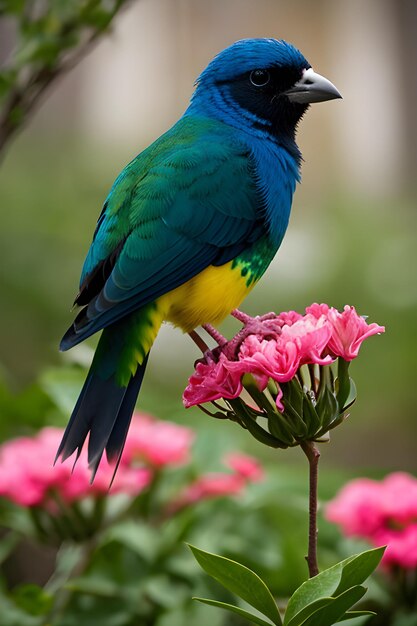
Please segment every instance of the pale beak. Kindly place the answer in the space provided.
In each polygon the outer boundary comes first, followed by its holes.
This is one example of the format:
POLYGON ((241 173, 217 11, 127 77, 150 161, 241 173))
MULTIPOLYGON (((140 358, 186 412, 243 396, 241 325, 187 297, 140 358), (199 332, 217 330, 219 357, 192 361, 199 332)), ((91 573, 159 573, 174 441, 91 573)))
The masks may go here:
POLYGON ((291 88, 283 93, 291 102, 304 104, 320 102, 343 97, 336 88, 330 81, 319 74, 314 72, 312 68, 303 70, 303 77, 291 88))

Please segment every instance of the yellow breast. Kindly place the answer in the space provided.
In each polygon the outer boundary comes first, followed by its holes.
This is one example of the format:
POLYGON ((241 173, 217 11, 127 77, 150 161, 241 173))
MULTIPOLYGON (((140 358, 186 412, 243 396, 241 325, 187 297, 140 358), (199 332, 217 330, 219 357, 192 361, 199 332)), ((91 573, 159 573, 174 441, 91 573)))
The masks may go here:
POLYGON ((210 266, 186 283, 159 298, 158 302, 167 313, 166 318, 170 322, 188 332, 200 325, 206 323, 215 324, 220 322, 235 308, 239 306, 242 301, 254 286, 254 281, 248 287, 247 279, 241 275, 241 268, 237 266, 232 267, 232 262, 218 267, 210 266))

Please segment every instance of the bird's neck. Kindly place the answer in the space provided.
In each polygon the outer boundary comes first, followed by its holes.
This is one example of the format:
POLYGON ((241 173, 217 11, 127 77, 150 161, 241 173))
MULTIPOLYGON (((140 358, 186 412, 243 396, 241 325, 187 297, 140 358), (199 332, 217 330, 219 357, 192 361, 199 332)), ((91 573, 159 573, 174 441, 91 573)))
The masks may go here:
POLYGON ((192 115, 200 117, 206 117, 217 120, 241 131, 242 135, 246 135, 249 141, 254 140, 260 140, 282 148, 295 160, 299 169, 302 159, 301 154, 295 140, 296 124, 285 121, 273 124, 267 120, 261 118, 249 110, 242 107, 225 92, 220 93, 217 89, 206 89, 202 95, 197 88, 184 115, 192 115))
POLYGON ((300 172, 299 159, 282 146, 259 140, 251 141, 251 150, 257 184, 263 199, 269 234, 272 244, 278 249, 286 232, 290 215, 293 196, 297 182, 300 182, 300 172))
POLYGON ((289 133, 273 133, 271 129, 265 128, 253 114, 238 107, 239 112, 234 104, 227 105, 223 99, 215 100, 208 98, 198 98, 197 91, 183 117, 204 118, 214 120, 234 129, 236 141, 246 145, 253 165, 253 173, 263 204, 271 243, 276 250, 280 246, 288 225, 293 195, 297 183, 300 179, 301 154, 295 142, 295 132, 289 133))

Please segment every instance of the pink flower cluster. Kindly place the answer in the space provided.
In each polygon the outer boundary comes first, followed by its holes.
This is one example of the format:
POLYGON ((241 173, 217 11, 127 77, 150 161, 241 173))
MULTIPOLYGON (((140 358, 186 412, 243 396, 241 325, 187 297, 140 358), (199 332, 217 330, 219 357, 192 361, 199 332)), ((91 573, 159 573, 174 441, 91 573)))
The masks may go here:
MULTIPOLYGON (((91 485, 85 448, 74 469, 70 460, 66 463, 53 465, 54 456, 63 434, 62 430, 57 428, 44 428, 34 437, 22 437, 6 443, 0 448, 0 495, 22 506, 43 506, 51 503, 51 494, 55 491, 67 504, 89 496, 107 495, 113 474, 114 468, 103 458, 93 483, 91 485)), ((135 415, 120 465, 110 492, 111 494, 122 493, 135 497, 152 482, 152 468, 188 462, 190 447, 194 436, 191 430, 175 424, 157 420, 147 415, 135 415)))
MULTIPOLYGON (((324 304, 314 304, 306 308, 305 316, 293 311, 281 313, 273 320, 267 320, 268 328, 275 325, 278 332, 276 338, 265 339, 262 335, 250 334, 242 342, 236 359, 230 359, 223 351, 217 360, 208 360, 198 363, 183 396, 183 404, 187 407, 223 398, 230 399, 238 397, 242 391, 242 376, 248 372, 254 376, 262 392, 267 385, 270 378, 281 384, 290 381, 295 375, 300 366, 308 364, 328 365, 339 357, 349 362, 357 357, 361 344, 368 336, 383 332, 385 328, 374 323, 368 325, 364 318, 358 315, 354 307, 345 306, 343 312, 324 304)), ((277 399, 277 406, 282 411, 281 394, 277 399)))
POLYGON ((390 474, 380 482, 364 478, 353 480, 343 487, 334 500, 329 503, 326 508, 326 518, 338 524, 346 535, 358 537, 366 539, 375 546, 388 545, 382 562, 388 567, 397 566, 407 569, 413 569, 417 567, 417 479, 408 474, 399 472, 390 474))
MULTIPOLYGON (((42 507, 54 515, 56 511, 54 494, 67 504, 89 497, 122 493, 134 497, 138 495, 146 488, 152 486, 154 471, 166 467, 184 464, 190 461, 190 449, 195 435, 191 429, 142 414, 135 414, 119 467, 110 491, 109 487, 115 470, 103 457, 94 481, 91 485, 85 449, 74 468, 71 461, 53 466, 55 453, 63 434, 60 428, 44 428, 35 437, 22 437, 3 444, 0 448, 0 495, 21 506, 28 507, 42 507)), ((227 455, 225 461, 233 473, 211 473, 203 475, 185 487, 168 507, 168 513, 173 514, 177 511, 200 500, 239 494, 248 483, 262 479, 263 471, 258 462, 251 457, 238 453, 227 455)))
POLYGON ((208 473, 201 476, 182 490, 168 508, 169 515, 188 506, 200 501, 225 496, 236 495, 240 494, 247 485, 252 482, 257 482, 263 479, 264 473, 260 464, 253 457, 239 453, 231 453, 224 458, 225 464, 231 469, 233 473, 208 473))

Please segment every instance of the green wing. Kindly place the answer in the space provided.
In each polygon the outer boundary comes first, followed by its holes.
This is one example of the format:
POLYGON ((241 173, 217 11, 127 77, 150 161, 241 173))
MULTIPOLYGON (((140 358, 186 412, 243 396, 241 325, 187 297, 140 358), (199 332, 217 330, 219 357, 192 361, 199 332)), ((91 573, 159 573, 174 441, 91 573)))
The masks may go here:
POLYGON ((103 208, 81 276, 80 292, 75 303, 85 306, 63 339, 61 349, 67 349, 99 330, 187 281, 210 265, 220 265, 231 260, 265 233, 265 229, 260 198, 256 188, 252 162, 246 146, 236 141, 231 128, 215 121, 184 117, 175 126, 129 164, 117 178, 103 208))

